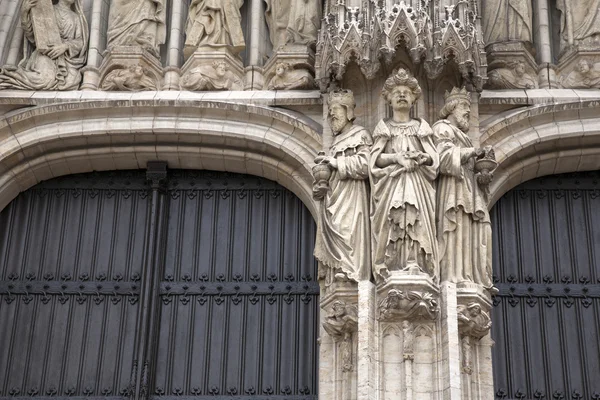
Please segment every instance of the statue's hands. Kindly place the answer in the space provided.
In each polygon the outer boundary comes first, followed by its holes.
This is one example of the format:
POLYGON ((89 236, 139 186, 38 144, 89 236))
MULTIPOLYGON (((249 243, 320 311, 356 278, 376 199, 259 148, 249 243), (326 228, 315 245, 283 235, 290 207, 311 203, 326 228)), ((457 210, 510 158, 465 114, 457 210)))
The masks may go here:
POLYGON ((396 156, 396 162, 403 168, 404 172, 411 172, 417 169, 417 168, 419 164, 413 159, 408 155, 403 153, 398 153, 396 156))
POLYGON ((37 5, 38 0, 24 0, 23 4, 22 6, 24 10, 30 10, 37 5))
POLYGON ((461 149, 461 164, 465 164, 472 158, 477 156, 478 149, 472 148, 463 148, 465 149, 461 149))
POLYGON ((64 44, 58 44, 60 45, 55 45, 50 47, 50 48, 46 53, 46 55, 52 59, 55 59, 59 57, 65 53, 68 49, 68 45, 64 44))
POLYGON ((406 157, 410 159, 415 161, 419 166, 424 165, 431 165, 433 160, 432 159, 430 155, 426 153, 418 151, 408 151, 410 152, 406 152, 406 157))
POLYGON ((331 169, 338 169, 338 162, 334 157, 328 156, 323 159, 323 163, 325 163, 329 165, 331 169))

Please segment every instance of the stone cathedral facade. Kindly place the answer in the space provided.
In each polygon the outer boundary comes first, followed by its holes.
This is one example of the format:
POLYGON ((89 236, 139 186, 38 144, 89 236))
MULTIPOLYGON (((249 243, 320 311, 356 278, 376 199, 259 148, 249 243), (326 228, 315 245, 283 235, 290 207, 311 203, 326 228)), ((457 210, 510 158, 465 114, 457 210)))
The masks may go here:
POLYGON ((0 0, 0 309, 0 400, 24 399, 283 400, 391 400, 600 399, 600 220, 596 222, 600 185, 600 0, 0 0))

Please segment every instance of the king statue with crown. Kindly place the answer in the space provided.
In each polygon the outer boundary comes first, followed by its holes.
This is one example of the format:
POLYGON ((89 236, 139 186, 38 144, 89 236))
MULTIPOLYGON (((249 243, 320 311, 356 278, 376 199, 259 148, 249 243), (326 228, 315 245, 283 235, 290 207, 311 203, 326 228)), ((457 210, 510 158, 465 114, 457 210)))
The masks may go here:
POLYGON ((471 102, 469 94, 465 89, 454 88, 450 93, 446 92, 445 104, 440 113, 440 120, 433 125, 434 141, 439 157, 436 218, 438 239, 441 280, 457 283, 466 282, 473 282, 488 288, 492 286, 491 266, 492 248, 492 239, 490 219, 487 207, 486 183, 477 174, 477 161, 494 156, 492 150, 475 148, 468 134, 469 128, 471 102))

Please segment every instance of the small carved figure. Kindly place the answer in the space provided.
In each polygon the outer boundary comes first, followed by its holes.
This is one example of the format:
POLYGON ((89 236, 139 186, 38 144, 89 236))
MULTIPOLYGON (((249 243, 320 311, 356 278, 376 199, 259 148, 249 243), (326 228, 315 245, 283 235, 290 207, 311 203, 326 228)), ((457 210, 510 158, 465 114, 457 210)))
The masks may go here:
POLYGON ((164 44, 166 36, 166 27, 165 23, 166 11, 164 4, 164 0, 112 0, 109 18, 109 26, 107 34, 108 38, 108 49, 118 46, 135 46, 140 47, 148 51, 156 57, 159 58, 159 45, 164 44))
POLYGON ((145 69, 141 65, 137 64, 138 65, 131 65, 127 68, 116 69, 108 73, 104 79, 100 89, 107 91, 115 90, 122 91, 132 91, 153 90, 157 90, 156 82, 150 77, 145 69))
POLYGON ((454 88, 450 93, 446 92, 444 106, 440 113, 441 120, 433 124, 434 140, 440 157, 439 178, 437 190, 437 215, 441 280, 458 283, 464 281, 474 282, 491 288, 492 236, 491 225, 488 210, 488 204, 484 189, 478 184, 475 172, 477 160, 488 154, 490 149, 476 149, 468 135, 470 115, 470 96, 467 90, 454 88))
POLYGON ((275 76, 272 77, 268 85, 268 90, 283 90, 306 89, 311 89, 315 88, 315 82, 309 71, 305 69, 292 69, 292 66, 288 63, 278 63, 276 66, 275 76))
POLYGON ((355 306, 346 304, 345 302, 338 300, 333 303, 332 308, 326 320, 323 324, 325 330, 336 342, 340 342, 340 348, 342 356, 342 371, 353 371, 353 366, 352 357, 353 335, 356 331, 358 327, 358 323, 357 310, 355 306))
POLYGON ((600 88, 600 63, 593 64, 589 59, 579 59, 576 69, 572 71, 563 79, 561 83, 564 88, 600 88))
POLYGON ((0 89, 49 90, 77 90, 82 79, 80 70, 86 62, 88 42, 88 27, 82 8, 80 0, 60 0, 54 5, 48 4, 52 17, 40 15, 41 22, 54 21, 46 26, 46 31, 36 28, 37 18, 36 12, 40 11, 41 2, 50 0, 24 0, 21 7, 21 25, 24 32, 24 56, 17 66, 4 66, 0 71, 0 89), (41 35, 52 37, 57 43, 51 43, 47 40, 41 39, 41 35))
POLYGON ((576 1, 568 0, 558 0, 556 7, 561 13, 561 24, 560 33, 563 46, 585 44, 597 47, 600 43, 600 13, 597 12, 600 8, 600 0, 580 0, 576 1))
POLYGON ((460 305, 457 307, 458 317, 458 327, 461 338, 461 345, 463 358, 462 367, 464 373, 471 374, 473 369, 472 356, 472 344, 473 340, 479 340, 489 333, 492 324, 491 319, 488 313, 483 311, 480 304, 472 302, 467 305, 460 305))
POLYGON ((355 100, 352 91, 341 90, 330 93, 328 100, 329 112, 328 121, 335 136, 330 150, 331 156, 322 158, 322 163, 327 164, 332 171, 329 180, 329 185, 323 189, 317 185, 314 189, 315 198, 322 200, 318 218, 317 236, 314 253, 315 257, 337 277, 343 280, 348 279, 355 281, 370 279, 370 263, 371 259, 369 241, 369 193, 368 174, 369 152, 372 141, 370 133, 364 128, 353 123, 354 119, 355 100))
POLYGON ((245 49, 245 42, 241 25, 241 18, 240 9, 243 4, 243 0, 192 0, 189 10, 186 26, 186 37, 184 51, 186 59, 200 47, 204 46, 217 48, 227 48, 231 49, 233 54, 237 54, 245 49))
POLYGON ((201 65, 191 70, 182 77, 181 86, 187 90, 205 91, 226 90, 239 90, 243 87, 240 79, 231 72, 228 63, 221 61, 216 61, 209 65, 201 65))
POLYGON ((497 42, 515 41, 532 42, 532 6, 531 1, 517 0, 486 0, 482 2, 482 26, 485 45, 497 42))
POLYGON ((400 320, 409 320, 426 319, 435 320, 439 313, 439 307, 437 302, 431 294, 414 291, 404 292, 397 289, 391 289, 383 300, 379 303, 379 319, 383 321, 400 320))
POLYGON ((269 27, 271 40, 274 50, 278 50, 286 44, 301 44, 312 45, 316 42, 321 20, 321 0, 265 0, 267 4, 267 8, 265 14, 267 23, 269 27))
POLYGON ((402 320, 403 342, 403 358, 406 360, 414 360, 414 324, 407 320, 402 320))
POLYGON ((370 167, 371 189, 371 199, 373 266, 375 279, 384 279, 390 270, 406 270, 417 268, 436 279, 438 275, 437 244, 435 226, 435 193, 434 182, 437 176, 438 158, 433 141, 433 132, 427 122, 411 118, 410 111, 414 103, 421 96, 421 89, 416 79, 401 68, 397 73, 386 80, 382 94, 393 109, 392 119, 380 120, 373 134, 374 144, 371 151, 370 167))
POLYGON ((469 336, 479 340, 488 334, 491 328, 492 323, 489 314, 482 309, 481 305, 475 302, 471 302, 466 305, 461 305, 457 306, 459 334, 469 336))
POLYGON ((526 73, 525 63, 521 61, 508 63, 508 68, 504 67, 498 68, 488 72, 488 87, 495 89, 533 89, 537 87, 537 82, 532 76, 526 73))

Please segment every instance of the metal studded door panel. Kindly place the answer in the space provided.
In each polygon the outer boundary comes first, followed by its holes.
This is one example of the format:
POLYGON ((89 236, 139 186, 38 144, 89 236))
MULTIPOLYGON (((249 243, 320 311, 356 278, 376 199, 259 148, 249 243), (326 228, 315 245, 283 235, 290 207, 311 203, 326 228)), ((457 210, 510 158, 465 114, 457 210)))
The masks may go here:
POLYGON ((317 391, 318 284, 314 280, 316 266, 312 253, 316 225, 298 198, 274 182, 249 176, 201 171, 167 171, 164 163, 152 163, 148 171, 83 174, 49 181, 23 193, 0 214, 0 400, 39 399, 162 399, 177 398, 315 400, 317 391))
POLYGON ((500 291, 494 300, 492 336, 495 341, 493 362, 497 399, 600 399, 600 281, 600 175, 595 172, 544 178, 526 183, 507 193, 494 207, 492 214, 494 230, 494 262, 496 285, 500 291))
POLYGON ((316 268, 311 249, 314 238, 314 223, 306 208, 288 191, 270 182, 250 177, 240 179, 233 175, 199 175, 187 172, 175 175, 167 193, 170 198, 164 279, 161 285, 161 327, 157 365, 156 396, 228 396, 252 396, 303 399, 316 398, 318 287, 314 281, 316 268))
MULTIPOLYGON (((81 396, 118 395, 129 383, 132 366, 132 355, 139 290, 135 285, 140 276, 145 236, 147 205, 146 189, 138 187, 125 190, 116 190, 96 180, 97 176, 92 175, 85 178, 54 180, 23 193, 0 214, 0 261, 0 370, 0 396, 81 396)), ((143 174, 138 174, 143 184, 143 174)))

